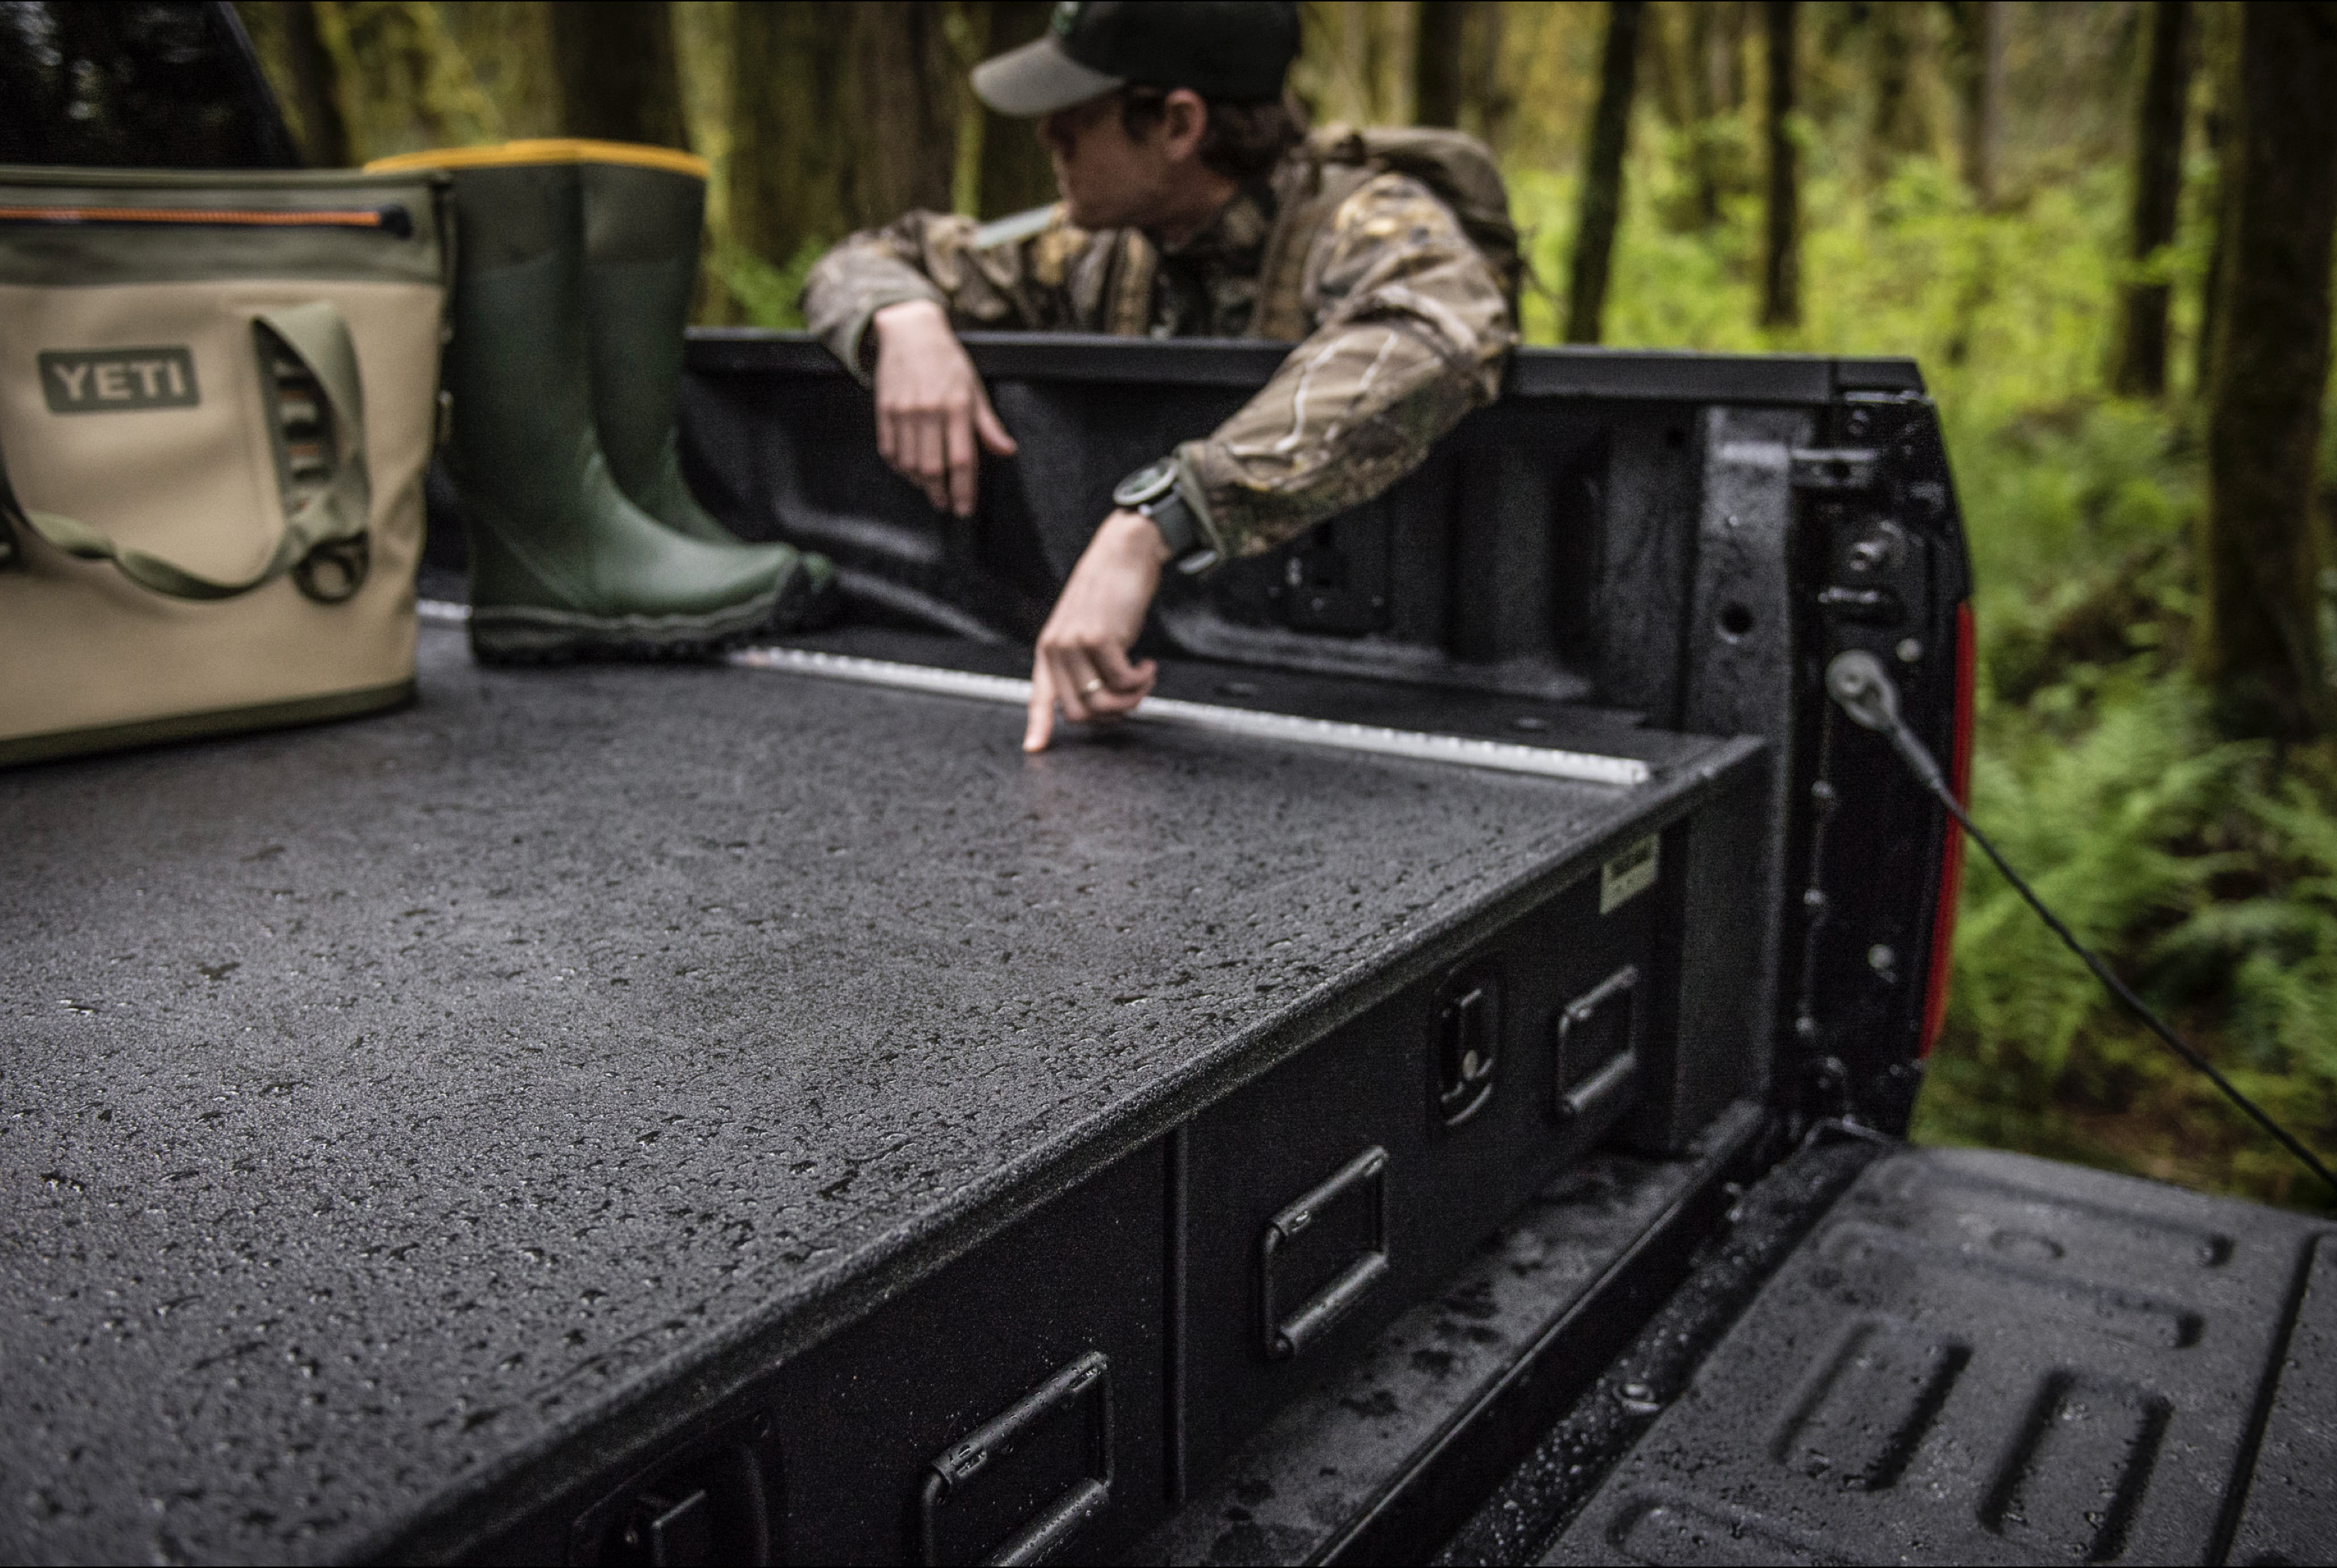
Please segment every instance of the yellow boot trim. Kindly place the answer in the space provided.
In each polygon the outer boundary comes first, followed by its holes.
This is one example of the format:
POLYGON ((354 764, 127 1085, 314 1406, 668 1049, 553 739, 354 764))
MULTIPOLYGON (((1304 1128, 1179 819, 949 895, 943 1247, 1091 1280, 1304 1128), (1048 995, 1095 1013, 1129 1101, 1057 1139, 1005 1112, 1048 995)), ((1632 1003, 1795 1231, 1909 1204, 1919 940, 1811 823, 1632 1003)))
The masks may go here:
POLYGON ((371 161, 363 167, 369 172, 576 162, 616 163, 659 169, 707 180, 710 166, 705 159, 682 151, 658 146, 572 138, 515 141, 495 145, 445 149, 406 153, 371 161))

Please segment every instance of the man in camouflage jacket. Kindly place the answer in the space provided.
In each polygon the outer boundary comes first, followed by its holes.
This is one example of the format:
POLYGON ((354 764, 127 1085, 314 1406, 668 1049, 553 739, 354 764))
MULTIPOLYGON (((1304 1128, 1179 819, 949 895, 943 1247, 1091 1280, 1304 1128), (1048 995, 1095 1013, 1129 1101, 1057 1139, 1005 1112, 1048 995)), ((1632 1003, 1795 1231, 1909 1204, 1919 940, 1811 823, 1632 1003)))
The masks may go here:
POLYGON ((848 239, 817 263, 804 291, 806 318, 849 368, 875 386, 883 456, 942 508, 971 514, 979 445, 1002 456, 1013 452, 953 328, 1297 339, 1271 382, 1222 426, 1129 477, 1040 635, 1025 747, 1044 748, 1058 708, 1072 720, 1116 720, 1142 701, 1156 671, 1127 657, 1165 567, 1194 572, 1270 548, 1381 493, 1413 469, 1468 410, 1492 400, 1515 334, 1504 199, 1482 152, 1452 132, 1302 137, 1281 85, 1298 38, 1294 5, 1189 4, 1061 5, 1049 36, 976 68, 974 91, 1001 113, 1040 117, 1065 201, 992 225, 922 211, 848 239), (1466 205, 1491 257, 1433 183, 1466 205))

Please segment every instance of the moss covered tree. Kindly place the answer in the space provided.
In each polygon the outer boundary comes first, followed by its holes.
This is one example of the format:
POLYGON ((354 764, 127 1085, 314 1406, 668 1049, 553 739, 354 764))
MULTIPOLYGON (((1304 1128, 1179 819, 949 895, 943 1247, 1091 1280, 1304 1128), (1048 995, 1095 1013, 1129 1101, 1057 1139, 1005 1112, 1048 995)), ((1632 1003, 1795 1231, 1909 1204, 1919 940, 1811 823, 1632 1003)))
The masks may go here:
POLYGON ((1600 84, 1585 147, 1579 217, 1569 276, 1566 340, 1572 343, 1599 342, 1614 244, 1621 211, 1625 155, 1636 81, 1643 0, 1611 0, 1601 58, 1600 84))
POLYGON ((1472 0, 1452 0, 1447 4, 1431 4, 1421 8, 1415 42, 1414 118, 1423 125, 1459 127, 1466 92, 1468 24, 1471 12, 1481 8, 1472 0))
POLYGON ((2319 638, 2322 551, 2313 507, 2316 460, 2330 353, 2332 233, 2337 228, 2337 0, 2249 0, 2243 13, 2234 154, 2222 220, 2228 227, 2209 396, 2207 446, 2209 492, 2200 554, 2204 590, 2194 658, 2215 693, 2219 723, 2236 735, 2306 739, 2326 731, 2332 708, 2319 638))
MULTIPOLYGON (((1005 216, 1052 202, 1058 198, 1051 158, 1037 139, 1034 121, 1005 118, 985 109, 982 111, 982 142, 979 185, 979 209, 984 218, 1005 216)), ((988 53, 1002 53, 1036 39, 1045 32, 1054 6, 1047 0, 994 0, 989 6, 988 53)))
POLYGON ((556 0, 550 9, 553 61, 559 82, 562 129, 570 135, 676 147, 688 146, 670 13, 667 0, 556 0))
POLYGON ((1985 211, 1996 205, 2000 173, 2006 88, 2005 0, 1966 0, 1958 9, 1957 67, 1961 101, 1961 149, 1964 176, 1978 204, 1985 211))
POLYGON ((1800 323, 1800 190, 1794 134, 1797 18, 1795 0, 1765 0, 1763 9, 1765 44, 1765 136, 1766 164, 1761 325, 1770 328, 1792 327, 1800 323))
POLYGON ((1716 0, 1686 7, 1686 74, 1693 126, 1687 150, 1694 215, 1698 228, 1709 230, 1722 220, 1722 198, 1742 180, 1732 122, 1742 106, 1745 6, 1740 0, 1716 0))
POLYGON ((950 208, 964 75, 947 38, 947 7, 932 0, 875 0, 865 5, 823 0, 738 6, 734 50, 729 206, 731 233, 746 249, 785 269, 853 230, 885 220, 912 208, 950 208))
POLYGON ((355 161, 335 64, 319 27, 317 7, 310 0, 280 0, 271 4, 245 0, 236 7, 283 108, 304 165, 318 168, 347 167, 355 161))
POLYGON ((2129 233, 2130 257, 2136 271, 2121 290, 2121 319, 2114 380, 2117 391, 2129 397, 2156 397, 2166 391, 2170 286, 2163 271, 2163 252, 2176 239, 2182 183, 2182 159, 2192 53, 2187 0, 2156 0, 2152 12, 2147 63, 2138 107, 2129 233))

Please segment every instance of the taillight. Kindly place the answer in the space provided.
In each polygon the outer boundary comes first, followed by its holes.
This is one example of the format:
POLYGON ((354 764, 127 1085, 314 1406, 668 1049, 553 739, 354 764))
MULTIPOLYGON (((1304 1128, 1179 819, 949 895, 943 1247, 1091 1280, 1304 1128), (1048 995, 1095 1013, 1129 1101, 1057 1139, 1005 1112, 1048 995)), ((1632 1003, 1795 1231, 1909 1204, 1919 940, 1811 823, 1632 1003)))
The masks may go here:
MULTIPOLYGON (((1942 1027, 1947 1001, 1964 853, 1964 838, 1951 819, 1945 824, 1919 1054, 1927 1058, 1942 1027)), ((1948 769, 1950 785, 1959 803, 1969 807, 1970 759, 1973 721, 1976 646, 1972 612, 1969 600, 1959 603, 1955 614, 1955 694, 1951 749, 1948 769)))

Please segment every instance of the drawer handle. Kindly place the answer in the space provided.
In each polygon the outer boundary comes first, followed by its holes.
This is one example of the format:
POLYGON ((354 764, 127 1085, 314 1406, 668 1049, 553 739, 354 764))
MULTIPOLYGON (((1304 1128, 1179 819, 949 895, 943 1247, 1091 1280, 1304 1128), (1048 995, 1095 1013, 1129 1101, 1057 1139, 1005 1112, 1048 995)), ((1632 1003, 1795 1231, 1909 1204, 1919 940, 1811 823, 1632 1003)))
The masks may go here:
POLYGON ((1103 1353, 1090 1351, 1065 1366, 1006 1411, 995 1416, 931 1462, 919 1502, 922 1560, 928 1564, 941 1564, 943 1513, 951 1495, 973 1483, 992 1462, 1012 1454, 1027 1437, 1067 1412, 1084 1407, 1087 1427, 1087 1473, 1030 1518, 983 1560, 995 1564, 1042 1563, 1109 1505, 1114 1469, 1110 1365, 1103 1353))
POLYGON ((1642 975, 1637 965, 1625 965, 1583 995, 1566 1004, 1557 1017, 1554 1044, 1558 1088, 1553 1112, 1561 1125, 1569 1128, 1607 1107, 1613 1097, 1632 1088, 1637 1081, 1638 1022, 1637 995, 1642 975), (1607 1060, 1585 1074, 1581 1057, 1607 1052, 1607 1060), (1580 1079, 1569 1087, 1569 1076, 1579 1073, 1580 1079))
POLYGON ((1389 1263, 1385 1173, 1389 1159, 1384 1148, 1374 1146, 1269 1220, 1261 1241, 1261 1291, 1263 1343, 1269 1359, 1281 1360, 1294 1358, 1348 1311, 1387 1270, 1389 1263), (1359 1186, 1364 1189, 1371 1207, 1372 1247, 1321 1290, 1286 1317, 1281 1316, 1276 1288, 1276 1263, 1282 1250, 1311 1226, 1319 1212, 1359 1186))
POLYGON ((1633 1088, 1638 1067, 1636 1050, 1626 1050, 1580 1083, 1566 1092, 1561 1099, 1561 1118, 1570 1125, 1594 1116, 1614 1100, 1633 1088))

